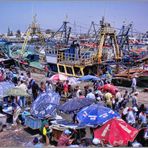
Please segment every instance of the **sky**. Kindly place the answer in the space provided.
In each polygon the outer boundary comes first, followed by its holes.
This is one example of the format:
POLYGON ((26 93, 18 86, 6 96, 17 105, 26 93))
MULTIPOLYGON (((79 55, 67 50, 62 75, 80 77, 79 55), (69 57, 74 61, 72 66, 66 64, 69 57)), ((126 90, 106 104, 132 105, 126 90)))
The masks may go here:
POLYGON ((33 15, 37 14, 37 19, 42 29, 46 29, 48 28, 56 30, 60 27, 67 16, 67 21, 69 21, 72 26, 78 26, 76 30, 86 30, 90 27, 91 21, 93 21, 98 24, 103 15, 108 23, 109 21, 113 27, 121 28, 124 22, 127 24, 133 22, 134 28, 140 32, 144 32, 148 31, 148 17, 147 19, 148 11, 148 0, 0 0, 0 33, 7 32, 9 26, 11 30, 15 31, 19 28, 22 32, 26 30, 29 24, 31 24, 33 15))

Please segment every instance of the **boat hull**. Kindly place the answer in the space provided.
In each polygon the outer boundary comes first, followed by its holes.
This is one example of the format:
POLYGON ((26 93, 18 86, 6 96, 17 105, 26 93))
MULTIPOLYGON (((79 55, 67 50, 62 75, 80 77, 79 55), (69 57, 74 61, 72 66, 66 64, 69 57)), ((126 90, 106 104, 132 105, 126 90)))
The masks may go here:
MULTIPOLYGON (((125 78, 119 77, 121 78, 117 77, 119 78, 113 78, 112 83, 117 86, 131 87, 131 79, 125 78)), ((148 76, 141 76, 137 78, 137 86, 140 87, 148 87, 148 76)))

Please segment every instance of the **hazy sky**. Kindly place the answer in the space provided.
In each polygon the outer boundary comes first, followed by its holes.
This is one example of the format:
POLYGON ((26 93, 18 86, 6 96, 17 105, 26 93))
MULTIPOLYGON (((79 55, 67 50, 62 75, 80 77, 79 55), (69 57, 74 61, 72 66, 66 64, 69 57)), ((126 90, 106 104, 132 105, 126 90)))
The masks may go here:
POLYGON ((133 22, 136 29, 141 32, 144 32, 148 30, 148 1, 144 0, 45 0, 0 0, 0 32, 7 32, 8 26, 15 31, 18 29, 24 31, 31 22, 32 21, 32 17, 36 12, 38 21, 41 27, 46 29, 49 28, 58 29, 61 25, 67 14, 68 18, 68 21, 74 24, 74 22, 79 25, 83 26, 88 29, 91 21, 98 23, 102 16, 105 16, 106 20, 116 27, 121 28, 124 20, 127 23, 133 22))

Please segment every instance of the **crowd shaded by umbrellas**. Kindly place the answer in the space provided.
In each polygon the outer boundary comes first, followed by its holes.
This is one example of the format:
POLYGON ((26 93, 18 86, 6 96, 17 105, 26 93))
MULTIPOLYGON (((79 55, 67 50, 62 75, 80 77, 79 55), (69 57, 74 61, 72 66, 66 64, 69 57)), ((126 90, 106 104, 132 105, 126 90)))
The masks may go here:
MULTIPOLYGON (((85 89, 82 94, 82 90, 79 86, 73 89, 69 89, 69 85, 74 85, 80 83, 82 81, 86 82, 91 81, 99 81, 100 78, 91 75, 87 75, 78 79, 76 78, 69 78, 66 76, 61 74, 57 74, 48 79, 52 82, 47 85, 46 83, 42 83, 38 89, 37 97, 31 106, 30 112, 33 117, 41 120, 48 119, 47 120, 53 117, 56 121, 57 110, 67 114, 73 115, 72 120, 74 121, 73 124, 65 123, 65 121, 59 119, 59 124, 67 125, 72 126, 87 127, 98 128, 94 132, 94 137, 98 139, 103 141, 104 143, 108 143, 113 146, 127 146, 128 142, 132 142, 136 136, 139 131, 131 126, 121 119, 120 114, 112 110, 113 106, 109 106, 110 108, 104 106, 107 102, 109 100, 112 102, 114 98, 118 88, 110 84, 106 84, 103 86, 96 85, 97 87, 93 89, 86 86, 83 88, 85 89), (68 82, 67 91, 72 90, 72 99, 65 97, 67 100, 64 104, 60 104, 60 100, 61 96, 59 94, 64 92, 66 85, 64 84, 68 82), (59 82, 62 86, 60 91, 55 92, 57 88, 54 88, 54 82, 59 82), (105 93, 107 93, 110 92, 111 97, 107 100, 105 97, 105 93), (89 97, 87 99, 88 93, 89 97), (103 92, 105 92, 104 94, 103 96, 103 92), (77 96, 77 98, 73 97, 77 96), (100 89, 101 91, 97 90, 100 89)), ((25 97, 30 96, 25 89, 23 90, 20 88, 14 86, 14 85, 9 84, 4 86, 0 84, 0 95, 5 96, 16 96, 25 97)), ((55 87, 58 87, 57 83, 56 83, 55 87)))

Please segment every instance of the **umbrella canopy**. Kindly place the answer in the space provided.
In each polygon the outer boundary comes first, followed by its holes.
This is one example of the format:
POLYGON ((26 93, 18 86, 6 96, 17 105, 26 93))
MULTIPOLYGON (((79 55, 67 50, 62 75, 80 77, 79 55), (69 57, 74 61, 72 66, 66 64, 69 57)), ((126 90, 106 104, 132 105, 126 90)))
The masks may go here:
POLYGON ((62 74, 56 74, 52 76, 51 76, 49 80, 54 81, 64 81, 68 79, 68 77, 62 74))
POLYGON ((85 99, 87 98, 82 99, 74 98, 75 99, 71 99, 65 103, 61 105, 60 104, 59 110, 65 113, 69 114, 70 113, 74 113, 72 112, 78 111, 84 107, 91 105, 94 101, 95 100, 90 99, 85 99))
POLYGON ((26 97, 30 96, 24 89, 17 87, 13 88, 12 88, 8 90, 6 94, 8 95, 6 96, 22 96, 26 97))
POLYGON ((98 88, 99 90, 102 89, 104 91, 108 91, 112 94, 115 95, 116 94, 116 90, 117 90, 119 89, 115 86, 110 84, 106 84, 103 86, 98 88))
POLYGON ((78 79, 78 81, 96 81, 101 79, 97 77, 92 75, 86 75, 78 79))
POLYGON ((31 107, 31 114, 35 117, 41 119, 42 119, 55 116, 57 106, 58 106, 60 101, 60 97, 59 94, 56 93, 51 91, 52 92, 47 92, 41 93, 33 103, 31 107))
POLYGON ((78 120, 80 124, 91 126, 95 126, 104 124, 106 122, 111 119, 115 117, 120 117, 120 115, 109 108, 102 106, 104 105, 97 104, 93 104, 89 106, 82 109, 77 115, 77 120, 78 120))
POLYGON ((15 85, 11 82, 0 82, 0 98, 2 98, 8 96, 7 93, 8 90, 15 87, 15 85))
POLYGON ((127 146, 127 145, 129 141, 132 142, 135 138, 139 131, 128 124, 124 121, 125 120, 115 118, 113 119, 112 119, 104 124, 102 127, 95 130, 94 131, 94 137, 104 141, 106 143, 108 143, 112 145, 113 146, 127 146))

